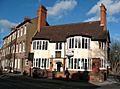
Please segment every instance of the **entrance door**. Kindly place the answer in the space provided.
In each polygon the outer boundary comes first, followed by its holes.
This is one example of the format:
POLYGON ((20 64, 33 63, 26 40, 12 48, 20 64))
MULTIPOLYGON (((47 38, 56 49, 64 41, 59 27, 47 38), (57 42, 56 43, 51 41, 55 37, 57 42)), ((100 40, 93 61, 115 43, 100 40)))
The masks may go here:
POLYGON ((98 71, 99 73, 100 62, 100 58, 92 58, 92 68, 93 72, 97 73, 98 71))
POLYGON ((60 70, 62 66, 61 67, 62 63, 60 62, 55 63, 57 64, 57 72, 60 72, 60 70))

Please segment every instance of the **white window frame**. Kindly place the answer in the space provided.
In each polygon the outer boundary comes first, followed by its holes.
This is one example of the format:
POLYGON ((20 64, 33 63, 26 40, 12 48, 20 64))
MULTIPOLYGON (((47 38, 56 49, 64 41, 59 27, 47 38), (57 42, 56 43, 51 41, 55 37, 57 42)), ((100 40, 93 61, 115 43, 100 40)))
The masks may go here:
POLYGON ((32 48, 33 50, 48 50, 48 41, 47 40, 35 40, 32 42, 32 48), (34 42, 36 42, 36 45, 34 45, 34 42), (33 49, 34 46, 35 46, 35 49, 33 49), (46 49, 46 46, 47 46, 47 49, 46 49), (43 43, 45 43, 43 44, 43 43), (39 42, 39 43, 38 42, 39 42), (38 44, 37 43, 38 43, 38 44))
POLYGON ((43 69, 49 69, 50 65, 50 59, 46 58, 34 58, 33 61, 33 67, 43 69), (46 63, 45 64, 45 62, 46 62, 46 63))
POLYGON ((70 60, 65 63, 68 63, 68 70, 82 71, 86 71, 84 70, 90 71, 91 69, 91 65, 92 61, 91 63, 92 60, 88 58, 75 58, 73 57, 67 60, 70 60), (86 67, 87 65, 87 67, 85 70, 85 65, 87 63, 86 67), (82 65, 82 61, 83 59, 83 63, 82 65), (87 60, 86 63, 85 62, 85 60, 87 60), (75 62, 76 59, 76 64, 75 62), (88 60, 89 60, 89 61, 88 62, 88 60))

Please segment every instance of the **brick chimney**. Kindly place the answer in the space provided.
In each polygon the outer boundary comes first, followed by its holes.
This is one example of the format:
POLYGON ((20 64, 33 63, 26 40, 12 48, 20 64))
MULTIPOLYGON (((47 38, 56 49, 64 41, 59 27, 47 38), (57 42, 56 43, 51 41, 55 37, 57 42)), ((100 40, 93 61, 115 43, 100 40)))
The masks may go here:
POLYGON ((46 26, 46 22, 47 10, 43 5, 39 5, 41 6, 39 7, 37 12, 38 22, 38 27, 37 28, 39 33, 44 25, 45 26, 46 26))
POLYGON ((103 26, 103 30, 106 31, 107 27, 106 29, 106 10, 107 10, 104 5, 103 2, 100 7, 100 14, 101 18, 100 21, 100 25, 103 26))

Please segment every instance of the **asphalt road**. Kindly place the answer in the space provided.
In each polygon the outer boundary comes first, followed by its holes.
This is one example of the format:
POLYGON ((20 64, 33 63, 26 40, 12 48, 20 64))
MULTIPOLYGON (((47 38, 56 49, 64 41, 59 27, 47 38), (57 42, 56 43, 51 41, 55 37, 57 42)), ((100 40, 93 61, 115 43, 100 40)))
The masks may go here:
POLYGON ((116 85, 117 84, 110 85, 112 84, 108 85, 100 86, 94 85, 90 83, 81 81, 74 81, 62 80, 58 80, 42 79, 36 79, 28 77, 20 76, 10 76, 6 75, 1 77, 0 78, 0 89, 116 89, 120 89, 119 86, 120 88, 120 85, 117 85, 117 88, 116 85), (112 85, 112 88, 111 87, 112 85))

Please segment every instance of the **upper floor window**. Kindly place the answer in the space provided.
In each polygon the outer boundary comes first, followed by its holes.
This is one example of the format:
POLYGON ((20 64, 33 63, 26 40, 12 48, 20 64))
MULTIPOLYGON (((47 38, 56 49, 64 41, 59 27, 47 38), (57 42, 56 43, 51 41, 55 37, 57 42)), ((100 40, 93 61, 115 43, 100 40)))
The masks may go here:
POLYGON ((21 52, 22 48, 21 42, 19 45, 19 52, 21 52))
POLYGON ((21 37, 23 34, 23 27, 21 27, 21 37))
POLYGON ((37 49, 36 48, 36 41, 33 41, 33 50, 37 49))
POLYGON ((89 49, 90 47, 90 38, 84 37, 70 37, 72 38, 68 38, 67 44, 68 42, 68 48, 76 48, 89 49))
POLYGON ((25 52, 25 42, 23 42, 23 52, 25 52))
POLYGON ((26 33, 27 28, 25 24, 24 29, 24 34, 26 34, 26 33))
POLYGON ((18 43, 16 46, 16 53, 18 53, 18 43))
POLYGON ((62 48, 62 43, 56 43, 56 50, 61 50, 62 48))
POLYGON ((17 32, 19 33, 17 33, 17 37, 19 37, 20 32, 19 28, 17 32))
POLYGON ((104 42, 99 41, 98 44, 99 42, 99 49, 105 49, 106 47, 106 43, 104 42))
POLYGON ((43 40, 39 41, 40 40, 36 41, 38 40, 34 41, 33 42, 33 50, 47 50, 48 48, 48 41, 43 40))

